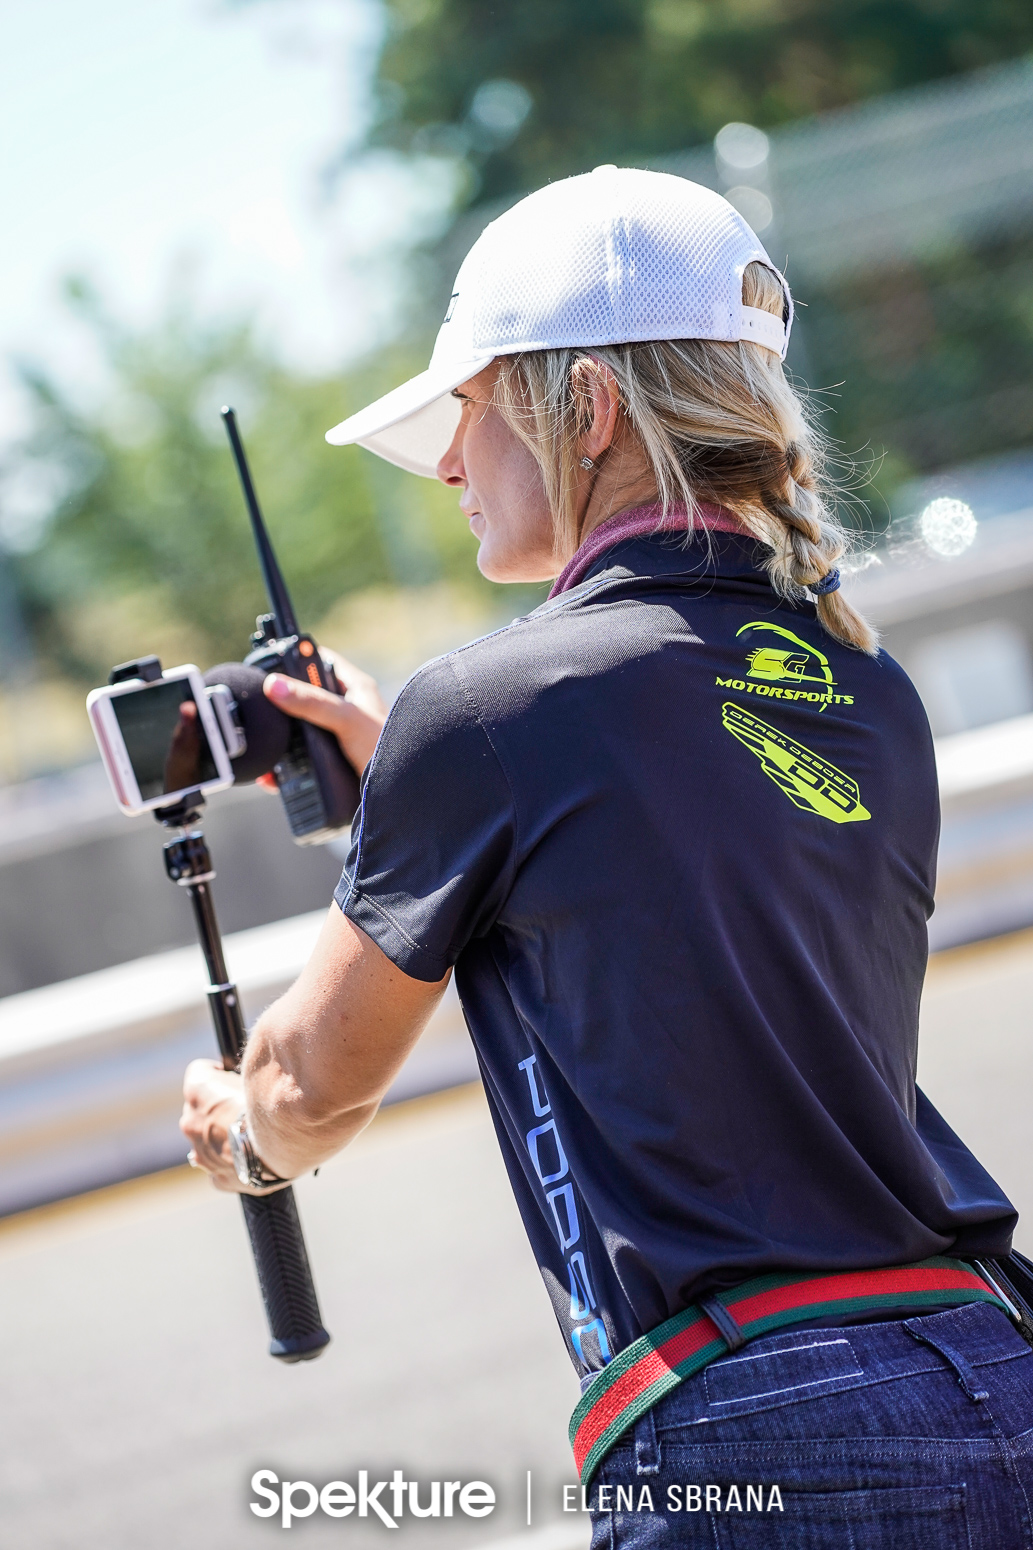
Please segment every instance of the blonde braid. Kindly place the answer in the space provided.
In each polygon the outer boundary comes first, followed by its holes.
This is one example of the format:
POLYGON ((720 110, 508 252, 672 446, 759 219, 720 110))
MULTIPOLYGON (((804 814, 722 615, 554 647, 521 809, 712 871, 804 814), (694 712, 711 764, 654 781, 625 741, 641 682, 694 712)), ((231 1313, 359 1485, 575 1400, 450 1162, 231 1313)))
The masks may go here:
MULTIPOLYGON (((778 362, 778 375, 795 404, 804 435, 785 440, 782 450, 783 478, 760 489, 765 511, 775 519, 765 539, 773 552, 766 565, 774 587, 790 599, 817 585, 837 569, 836 562, 848 551, 848 536, 842 525, 831 517, 821 497, 819 476, 815 464, 824 449, 818 436, 808 427, 801 403, 787 383, 778 362)), ((837 588, 814 596, 815 607, 822 626, 838 640, 874 656, 878 649, 878 635, 863 617, 843 597, 837 588)), ((771 271, 759 264, 749 264, 744 275, 743 302, 780 315, 785 302, 782 290, 771 271)))

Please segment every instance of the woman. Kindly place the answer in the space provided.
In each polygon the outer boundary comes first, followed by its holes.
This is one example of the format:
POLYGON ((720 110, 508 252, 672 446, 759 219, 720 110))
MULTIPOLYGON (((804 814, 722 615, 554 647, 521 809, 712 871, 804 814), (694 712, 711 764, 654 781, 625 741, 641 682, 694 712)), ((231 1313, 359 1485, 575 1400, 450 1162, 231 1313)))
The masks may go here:
POLYGON ((460 489, 485 576, 497 581, 555 581, 549 602, 511 626, 425 667, 403 690, 384 727, 367 680, 354 682, 347 702, 274 678, 267 689, 289 712, 333 727, 366 783, 349 859, 317 952, 295 987, 258 1022, 240 1080, 199 1062, 189 1072, 184 1129, 218 1185, 237 1189, 293 1176, 331 1154, 367 1122, 454 968, 517 1201, 584 1392, 570 1432, 601 1545, 1033 1545, 1027 1496, 1032 1354, 966 1256, 1008 1252, 1015 1211, 915 1087, 916 1038, 937 837, 937 791, 930 733, 915 691, 838 589, 844 535, 821 498, 819 442, 782 370, 793 311, 787 286, 742 218, 718 195, 664 174, 604 168, 532 194, 486 230, 463 265, 428 371, 329 433, 460 489), (239 1115, 263 1170, 234 1174, 224 1135, 239 1115))

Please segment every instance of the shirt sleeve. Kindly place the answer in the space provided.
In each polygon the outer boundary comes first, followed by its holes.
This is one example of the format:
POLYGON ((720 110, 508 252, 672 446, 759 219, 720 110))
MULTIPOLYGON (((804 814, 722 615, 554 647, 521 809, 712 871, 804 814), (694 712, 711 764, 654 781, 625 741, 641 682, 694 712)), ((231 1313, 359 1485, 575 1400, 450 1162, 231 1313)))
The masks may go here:
POLYGON ((512 885, 516 844, 516 814, 510 785, 475 706, 448 656, 428 665, 406 685, 392 709, 366 773, 359 816, 352 830, 352 845, 334 898, 344 914, 366 933, 404 973, 430 983, 441 979, 470 940, 490 929, 512 885))

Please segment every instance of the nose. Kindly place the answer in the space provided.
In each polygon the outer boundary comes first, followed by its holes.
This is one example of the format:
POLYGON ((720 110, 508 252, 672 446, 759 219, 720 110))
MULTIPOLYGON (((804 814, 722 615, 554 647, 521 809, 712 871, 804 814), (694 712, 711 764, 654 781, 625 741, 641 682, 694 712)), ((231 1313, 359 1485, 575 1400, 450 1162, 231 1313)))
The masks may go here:
POLYGON ((465 415, 458 424, 449 448, 437 464, 436 471, 437 478, 447 486, 465 486, 467 482, 463 457, 463 442, 465 430, 465 415))

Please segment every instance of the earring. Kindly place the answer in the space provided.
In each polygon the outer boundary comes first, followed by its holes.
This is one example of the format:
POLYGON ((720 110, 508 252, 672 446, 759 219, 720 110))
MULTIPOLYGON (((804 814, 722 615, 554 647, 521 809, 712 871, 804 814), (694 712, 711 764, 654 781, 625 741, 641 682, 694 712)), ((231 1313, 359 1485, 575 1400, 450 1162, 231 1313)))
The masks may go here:
POLYGON ((594 466, 594 462, 589 456, 582 456, 580 460, 580 465, 583 469, 588 470, 592 469, 594 466))

